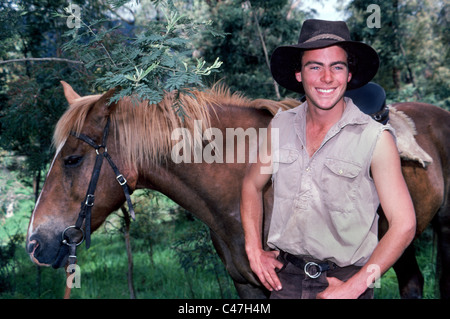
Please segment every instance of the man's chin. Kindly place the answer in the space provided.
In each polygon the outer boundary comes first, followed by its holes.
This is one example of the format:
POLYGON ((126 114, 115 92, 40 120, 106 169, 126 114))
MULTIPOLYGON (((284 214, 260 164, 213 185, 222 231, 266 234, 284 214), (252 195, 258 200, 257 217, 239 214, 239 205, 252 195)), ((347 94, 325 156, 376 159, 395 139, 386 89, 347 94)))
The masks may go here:
POLYGON ((311 105, 311 104, 315 107, 320 110, 327 111, 334 109, 335 107, 341 103, 345 103, 343 99, 344 95, 342 94, 343 95, 324 97, 322 96, 310 98, 307 97, 308 104, 311 105))

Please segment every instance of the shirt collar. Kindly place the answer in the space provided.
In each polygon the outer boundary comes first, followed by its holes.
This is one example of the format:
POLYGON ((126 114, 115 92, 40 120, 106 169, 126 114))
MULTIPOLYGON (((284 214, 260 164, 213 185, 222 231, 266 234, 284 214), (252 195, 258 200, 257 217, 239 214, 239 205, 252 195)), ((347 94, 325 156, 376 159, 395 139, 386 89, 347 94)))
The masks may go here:
MULTIPOLYGON (((369 119, 353 102, 351 98, 345 97, 344 96, 344 100, 346 104, 346 107, 343 114, 341 118, 336 124, 341 128, 349 124, 367 124, 369 119)), ((306 123, 306 113, 308 106, 308 102, 305 102, 293 109, 288 110, 287 112, 295 113, 296 115, 295 123, 300 124, 301 122, 306 123)))
MULTIPOLYGON (((370 118, 370 117, 363 113, 353 102, 351 98, 343 97, 346 104, 346 107, 342 116, 340 120, 334 125, 332 129, 337 129, 339 130, 348 125, 354 125, 367 124, 370 118)), ((308 104, 305 100, 305 102, 293 109, 287 111, 295 114, 294 124, 297 135, 301 138, 304 134, 306 127, 306 115, 308 104)))

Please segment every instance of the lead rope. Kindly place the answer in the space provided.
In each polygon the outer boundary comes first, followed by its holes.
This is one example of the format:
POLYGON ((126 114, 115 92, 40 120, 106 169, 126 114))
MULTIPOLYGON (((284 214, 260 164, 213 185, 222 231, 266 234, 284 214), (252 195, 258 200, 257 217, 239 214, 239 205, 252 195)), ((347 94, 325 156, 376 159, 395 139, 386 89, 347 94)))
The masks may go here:
POLYGON ((66 272, 66 283, 64 295, 63 299, 70 299, 71 292, 71 288, 67 285, 67 281, 69 280, 69 276, 72 274, 69 274, 67 270, 68 266, 67 264, 65 268, 66 272))
MULTIPOLYGON (((68 263, 65 268, 66 274, 66 284, 64 296, 64 299, 70 299, 71 292, 72 286, 69 286, 68 282, 71 275, 75 273, 75 268, 73 268, 71 272, 68 268, 72 265, 76 265, 76 250, 77 244, 75 243, 70 243, 72 244, 68 244, 69 248, 69 258, 68 263)), ((72 280, 71 277, 70 280, 72 280)))

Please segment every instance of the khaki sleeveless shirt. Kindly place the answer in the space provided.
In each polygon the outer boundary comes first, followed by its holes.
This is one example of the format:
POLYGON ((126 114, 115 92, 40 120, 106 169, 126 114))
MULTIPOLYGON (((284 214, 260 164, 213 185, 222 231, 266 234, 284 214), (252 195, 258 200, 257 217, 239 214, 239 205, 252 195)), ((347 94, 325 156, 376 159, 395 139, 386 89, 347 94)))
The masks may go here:
POLYGON ((380 124, 359 110, 350 99, 345 98, 346 106, 342 118, 330 129, 316 153, 310 158, 306 150, 306 111, 308 106, 306 102, 294 109, 278 113, 272 121, 272 128, 278 130, 279 139, 278 143, 279 149, 273 151, 273 163, 274 167, 272 178, 274 189, 274 205, 268 240, 269 247, 285 251, 294 255, 314 258, 320 260, 329 260, 342 267, 350 265, 360 266, 366 263, 378 243, 378 216, 376 212, 379 205, 379 200, 373 180, 370 175, 371 160, 376 143, 382 131, 391 130, 390 126, 380 124))

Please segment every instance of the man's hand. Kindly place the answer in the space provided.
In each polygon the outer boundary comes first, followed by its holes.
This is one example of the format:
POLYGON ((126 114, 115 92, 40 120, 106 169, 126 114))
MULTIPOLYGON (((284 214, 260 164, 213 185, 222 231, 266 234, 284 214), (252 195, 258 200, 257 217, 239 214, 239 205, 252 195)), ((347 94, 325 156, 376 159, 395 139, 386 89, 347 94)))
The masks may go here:
POLYGON ((323 291, 318 294, 317 294, 316 298, 319 299, 347 299, 350 297, 346 297, 342 295, 341 286, 345 283, 340 280, 334 277, 327 277, 327 279, 329 286, 323 291))
POLYGON ((281 283, 274 269, 281 269, 284 265, 277 258, 279 251, 266 251, 259 249, 261 250, 254 251, 248 254, 251 268, 258 277, 262 284, 270 291, 276 290, 277 291, 282 289, 281 283))
POLYGON ((323 291, 317 294, 316 298, 319 299, 357 299, 362 293, 348 281, 344 282, 334 277, 327 277, 327 279, 329 286, 323 291))

